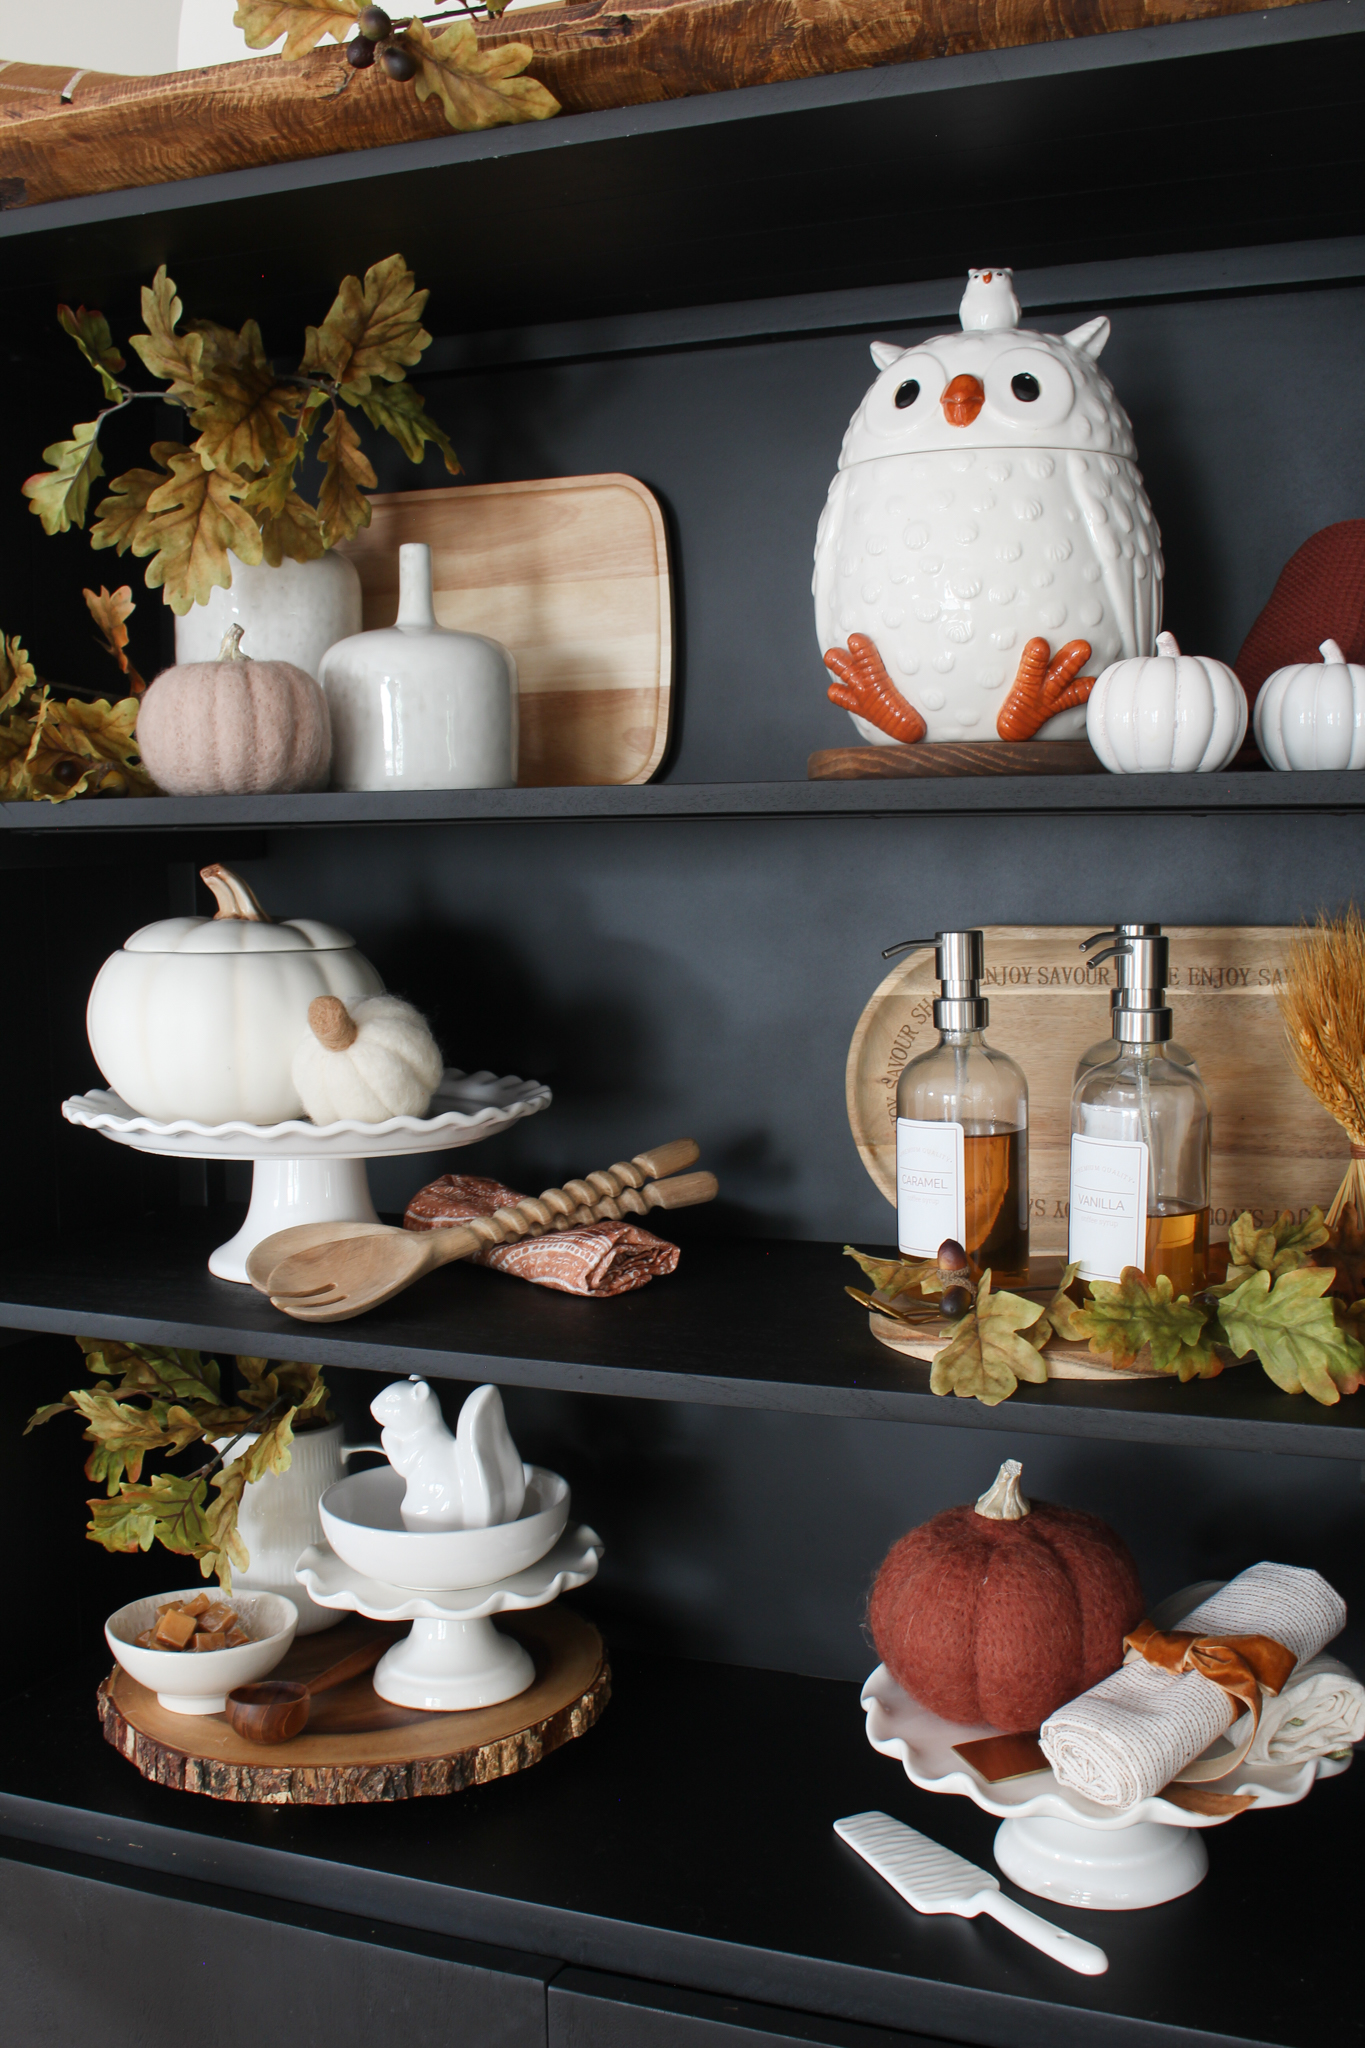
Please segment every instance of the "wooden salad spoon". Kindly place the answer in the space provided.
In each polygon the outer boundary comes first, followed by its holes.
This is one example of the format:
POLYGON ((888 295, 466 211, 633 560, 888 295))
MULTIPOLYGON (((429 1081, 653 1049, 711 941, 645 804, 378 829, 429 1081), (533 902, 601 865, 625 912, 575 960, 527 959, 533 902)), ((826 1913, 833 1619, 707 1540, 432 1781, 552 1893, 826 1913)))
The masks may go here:
POLYGON ((267 1680, 241 1686, 226 1694, 225 1715, 235 1733, 253 1742, 272 1743, 290 1740, 302 1732, 309 1718, 312 1697, 361 1674, 376 1664, 393 1639, 389 1634, 377 1636, 306 1682, 267 1680))
MULTIPOLYGON (((704 1172, 649 1180, 646 1176, 696 1159, 698 1148, 690 1139, 665 1146, 515 1205, 446 1229, 420 1233, 397 1229, 315 1243, 281 1259, 271 1272, 266 1287, 273 1305, 300 1320, 326 1321, 350 1319, 385 1301, 436 1268, 512 1238, 537 1236, 583 1223, 693 1205, 713 1199, 719 1188, 714 1176, 704 1172)), ((279 1233, 271 1243, 280 1246, 293 1233, 279 1233)))

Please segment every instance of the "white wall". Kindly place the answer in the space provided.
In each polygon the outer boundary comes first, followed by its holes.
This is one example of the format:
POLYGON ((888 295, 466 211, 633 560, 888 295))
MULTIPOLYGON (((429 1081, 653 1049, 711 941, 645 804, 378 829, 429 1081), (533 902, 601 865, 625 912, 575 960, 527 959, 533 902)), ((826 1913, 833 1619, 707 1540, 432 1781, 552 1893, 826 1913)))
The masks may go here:
POLYGON ((236 0, 0 0, 0 59, 52 64, 123 74, 154 74, 236 60, 260 54, 249 50, 240 31, 232 25, 236 0))

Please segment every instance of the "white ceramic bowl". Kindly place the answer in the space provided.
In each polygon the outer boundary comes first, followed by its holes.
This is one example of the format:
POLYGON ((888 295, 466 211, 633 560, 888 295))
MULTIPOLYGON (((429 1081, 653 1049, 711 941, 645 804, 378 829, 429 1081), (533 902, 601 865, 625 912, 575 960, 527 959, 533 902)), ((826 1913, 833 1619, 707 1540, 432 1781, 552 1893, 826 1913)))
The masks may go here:
POLYGON ((400 1511, 407 1481, 389 1465, 352 1474, 329 1487, 322 1496, 319 1509, 324 1535, 339 1558, 365 1576, 401 1588, 433 1592, 489 1585, 535 1564, 553 1548, 567 1524, 571 1491, 565 1479, 540 1467, 528 1466, 524 1511, 515 1521, 471 1530, 411 1531, 403 1528, 400 1511))
POLYGON ((292 1643, 298 1623, 298 1610, 293 1601, 280 1594, 241 1591, 230 1596, 243 1625, 255 1638, 247 1644, 217 1651, 183 1652, 150 1649, 137 1645, 136 1636, 154 1625, 159 1607, 176 1599, 187 1600, 206 1590, 218 1598, 216 1586, 173 1590, 135 1601, 115 1612, 105 1624, 106 1639, 119 1665, 135 1680, 156 1693, 159 1702, 166 1710, 191 1716, 223 1712, 228 1691, 263 1678, 280 1662, 292 1643))

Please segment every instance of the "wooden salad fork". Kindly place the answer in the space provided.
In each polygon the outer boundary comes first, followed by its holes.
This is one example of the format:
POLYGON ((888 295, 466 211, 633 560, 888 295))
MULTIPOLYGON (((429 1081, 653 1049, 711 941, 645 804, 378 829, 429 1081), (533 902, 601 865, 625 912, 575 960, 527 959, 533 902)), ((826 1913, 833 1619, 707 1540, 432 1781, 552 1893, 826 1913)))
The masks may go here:
POLYGON ((321 1242, 315 1234, 324 1226, 301 1226, 264 1241, 253 1256, 259 1269, 268 1259, 272 1262, 264 1289, 276 1307, 302 1321, 348 1320, 387 1300, 438 1267, 469 1256, 490 1245, 570 1228, 579 1224, 698 1204, 714 1198, 719 1184, 711 1173, 677 1173, 673 1169, 690 1164, 699 1156, 695 1142, 686 1139, 637 1155, 632 1159, 469 1222, 429 1232, 361 1225, 364 1235, 347 1236, 335 1225, 321 1242), (296 1241, 305 1234, 312 1240, 302 1246, 296 1241))

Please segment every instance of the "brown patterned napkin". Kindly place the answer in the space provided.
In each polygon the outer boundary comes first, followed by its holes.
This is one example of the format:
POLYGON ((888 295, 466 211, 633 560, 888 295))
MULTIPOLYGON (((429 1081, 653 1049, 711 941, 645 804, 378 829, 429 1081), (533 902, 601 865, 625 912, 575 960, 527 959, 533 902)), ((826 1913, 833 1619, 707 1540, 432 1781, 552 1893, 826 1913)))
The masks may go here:
MULTIPOLYGON (((583 1296, 614 1296, 641 1287, 657 1275, 670 1274, 678 1264, 680 1249, 629 1222, 606 1220, 489 1247, 474 1255, 472 1261, 544 1286, 583 1296)), ((464 1175, 445 1175, 424 1187, 408 1202, 403 1227, 421 1232, 460 1223, 515 1205, 523 1196, 497 1181, 464 1175)))

